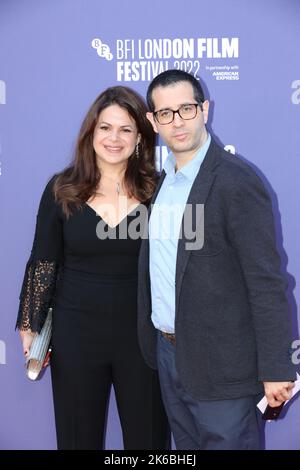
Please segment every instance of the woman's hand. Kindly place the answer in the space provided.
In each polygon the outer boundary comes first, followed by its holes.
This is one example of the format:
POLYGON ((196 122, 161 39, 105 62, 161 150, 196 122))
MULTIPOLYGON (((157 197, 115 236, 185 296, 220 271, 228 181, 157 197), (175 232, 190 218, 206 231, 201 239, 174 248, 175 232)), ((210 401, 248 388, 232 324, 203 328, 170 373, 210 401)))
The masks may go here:
POLYGON ((47 367, 50 363, 51 352, 51 348, 50 348, 47 353, 45 359, 44 363, 43 364, 43 368, 47 367))
POLYGON ((31 345, 35 335, 31 330, 28 330, 24 331, 20 330, 20 335, 23 346, 23 353, 26 359, 28 357, 31 345))
MULTIPOLYGON (((23 353, 25 357, 26 360, 28 357, 31 345, 36 333, 35 333, 30 330, 28 330, 24 331, 20 330, 20 335, 23 346, 23 353)), ((49 350, 46 356, 45 360, 43 364, 43 368, 47 367, 49 365, 50 361, 50 356, 51 350, 49 350)))

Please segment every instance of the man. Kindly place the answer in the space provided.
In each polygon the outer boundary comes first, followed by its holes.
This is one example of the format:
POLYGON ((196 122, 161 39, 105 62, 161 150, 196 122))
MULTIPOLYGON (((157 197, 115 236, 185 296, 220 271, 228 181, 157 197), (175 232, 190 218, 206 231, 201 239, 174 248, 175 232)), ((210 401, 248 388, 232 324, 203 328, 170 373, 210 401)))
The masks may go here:
POLYGON ((260 424, 256 404, 264 392, 271 407, 275 407, 290 398, 295 372, 290 356, 290 324, 288 304, 285 295, 285 283, 280 273, 280 260, 276 249, 271 202, 262 183, 249 165, 220 148, 206 130, 210 102, 205 99, 199 81, 185 71, 169 70, 158 75, 149 86, 147 99, 150 111, 147 117, 171 151, 166 161, 157 190, 153 198, 149 226, 149 239, 144 240, 141 248, 139 266, 139 340, 145 359, 150 366, 158 368, 164 402, 177 449, 260 449, 260 424), (204 225, 201 211, 204 206, 204 225), (190 241, 194 232, 194 244, 190 241))

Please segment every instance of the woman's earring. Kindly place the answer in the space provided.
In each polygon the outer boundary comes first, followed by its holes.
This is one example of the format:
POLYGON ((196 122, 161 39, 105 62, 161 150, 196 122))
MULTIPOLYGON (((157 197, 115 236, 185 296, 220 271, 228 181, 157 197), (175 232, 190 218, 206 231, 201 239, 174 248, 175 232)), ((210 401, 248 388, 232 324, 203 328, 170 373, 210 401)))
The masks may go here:
POLYGON ((135 152, 136 158, 139 158, 139 143, 136 144, 135 152))

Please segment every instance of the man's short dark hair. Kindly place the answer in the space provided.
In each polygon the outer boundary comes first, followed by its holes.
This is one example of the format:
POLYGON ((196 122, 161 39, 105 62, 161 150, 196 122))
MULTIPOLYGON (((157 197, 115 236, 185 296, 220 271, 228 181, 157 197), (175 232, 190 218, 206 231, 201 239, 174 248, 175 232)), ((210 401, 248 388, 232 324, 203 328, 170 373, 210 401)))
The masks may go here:
POLYGON ((158 75, 153 79, 148 88, 147 93, 147 100, 148 106, 151 112, 154 112, 155 108, 154 103, 152 98, 153 90, 159 86, 163 87, 175 84, 179 82, 188 82, 192 85, 193 89, 194 97, 197 103, 201 103, 205 101, 204 93, 199 80, 198 80, 192 75, 182 70, 175 69, 171 69, 163 72, 158 75))

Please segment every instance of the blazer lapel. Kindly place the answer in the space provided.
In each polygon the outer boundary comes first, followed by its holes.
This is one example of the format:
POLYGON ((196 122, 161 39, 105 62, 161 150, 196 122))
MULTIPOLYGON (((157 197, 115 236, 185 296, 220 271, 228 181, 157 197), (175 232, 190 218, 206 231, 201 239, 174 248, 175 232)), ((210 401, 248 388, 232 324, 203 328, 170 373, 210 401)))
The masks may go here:
POLYGON ((153 195, 149 209, 149 216, 150 216, 152 209, 153 204, 154 204, 160 189, 164 180, 166 176, 166 174, 164 170, 163 170, 160 177, 157 187, 153 195))
MULTIPOLYGON (((193 227, 195 227, 195 212, 196 204, 205 204, 216 175, 214 171, 215 167, 218 165, 218 161, 217 157, 219 152, 219 147, 212 141, 205 158, 203 162, 192 186, 187 202, 188 205, 192 205, 193 209, 193 227)), ((178 308, 183 276, 192 250, 186 250, 186 244, 191 242, 186 238, 182 225, 181 228, 181 238, 179 238, 178 243, 176 266, 175 289, 176 287, 176 313, 178 308)), ((184 214, 185 214, 187 209, 186 207, 184 214)))
MULTIPOLYGON (((215 177, 216 175, 214 171, 215 168, 218 164, 218 157, 221 150, 219 146, 212 140, 212 141, 205 158, 195 179, 186 204, 191 204, 194 206, 197 204, 205 204, 215 177)), ((185 238, 183 230, 182 231, 183 237, 178 240, 178 245, 176 267, 176 278, 175 282, 176 292, 176 313, 179 305, 179 299, 183 276, 186 268, 191 251, 185 249, 185 244, 191 242, 185 238)), ((141 287, 146 298, 151 302, 150 280, 149 273, 149 236, 147 233, 147 237, 142 241, 141 252, 141 268, 144 282, 141 282, 141 287)), ((165 171, 163 170, 159 181, 148 210, 148 222, 154 204, 158 194, 166 175, 165 171)))
POLYGON ((140 273, 143 273, 144 282, 141 283, 140 286, 144 294, 146 299, 150 300, 151 294, 150 286, 149 265, 149 235, 148 226, 153 204, 154 204, 158 194, 166 175, 165 171, 163 170, 160 177, 157 187, 154 193, 150 204, 148 210, 148 222, 146 225, 147 233, 145 233, 145 237, 142 241, 140 252, 140 273))

